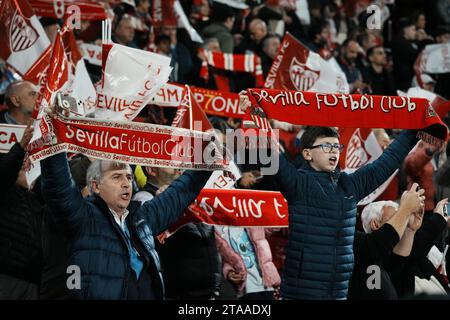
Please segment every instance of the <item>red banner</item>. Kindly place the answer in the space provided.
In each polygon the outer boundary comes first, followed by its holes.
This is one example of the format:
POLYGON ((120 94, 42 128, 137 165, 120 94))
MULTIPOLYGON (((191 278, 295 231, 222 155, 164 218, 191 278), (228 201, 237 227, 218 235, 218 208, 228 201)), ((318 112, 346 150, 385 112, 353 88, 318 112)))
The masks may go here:
POLYGON ((259 105, 264 111, 268 118, 301 125, 333 126, 354 128, 356 123, 360 128, 387 128, 410 129, 422 129, 430 136, 422 135, 429 143, 438 144, 447 139, 448 129, 436 113, 427 99, 392 96, 383 96, 336 94, 324 94, 308 92, 279 90, 249 89, 247 95, 254 106, 259 105))
POLYGON ((105 9, 102 4, 95 1, 62 0, 57 1, 53 0, 29 0, 30 4, 38 16, 58 19, 62 19, 65 15, 70 6, 75 5, 79 10, 81 20, 103 20, 107 19, 107 14, 105 9))
POLYGON ((208 170, 227 169, 227 164, 219 157, 221 152, 215 152, 216 157, 212 157, 212 150, 216 150, 217 144, 210 142, 211 134, 179 128, 132 122, 119 122, 79 119, 65 119, 58 118, 49 120, 50 132, 53 136, 54 145, 46 146, 32 150, 30 157, 31 162, 36 162, 58 153, 65 152, 80 153, 94 158, 119 161, 131 164, 188 169, 208 170), (208 154, 211 159, 205 159, 208 154))
POLYGON ((173 225, 164 233, 157 237, 161 240, 169 236, 185 224, 193 222, 202 222, 206 224, 247 227, 269 227, 273 228, 288 227, 288 206, 287 202, 280 192, 231 189, 233 190, 215 189, 203 189, 198 196, 193 204, 190 205, 187 212, 173 225))

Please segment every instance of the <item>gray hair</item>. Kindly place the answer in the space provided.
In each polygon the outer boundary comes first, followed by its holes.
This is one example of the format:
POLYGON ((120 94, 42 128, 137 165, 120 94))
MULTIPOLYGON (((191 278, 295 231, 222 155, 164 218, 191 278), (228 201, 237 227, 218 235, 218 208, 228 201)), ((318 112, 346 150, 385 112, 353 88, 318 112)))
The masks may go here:
POLYGON ((397 211, 399 206, 395 201, 377 201, 369 204, 364 208, 361 214, 361 218, 363 227, 366 233, 370 233, 373 231, 370 225, 372 220, 381 221, 384 207, 393 207, 397 211))
POLYGON ((105 160, 94 160, 89 166, 86 173, 86 179, 88 188, 91 194, 95 193, 92 188, 92 181, 100 182, 103 176, 103 173, 108 171, 115 170, 128 170, 132 172, 130 165, 128 164, 115 161, 105 160))

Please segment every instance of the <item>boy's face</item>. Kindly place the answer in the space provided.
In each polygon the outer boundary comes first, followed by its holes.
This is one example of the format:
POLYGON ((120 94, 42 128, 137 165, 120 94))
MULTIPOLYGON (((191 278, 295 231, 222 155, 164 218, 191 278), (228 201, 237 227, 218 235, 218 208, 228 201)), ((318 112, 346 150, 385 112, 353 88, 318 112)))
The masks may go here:
POLYGON ((340 152, 339 148, 332 148, 330 153, 325 152, 319 145, 324 144, 328 144, 335 145, 340 143, 338 138, 332 137, 322 137, 316 139, 312 147, 315 148, 305 148, 303 151, 303 157, 310 163, 311 167, 317 171, 321 171, 330 172, 335 170, 338 164, 340 152), (320 147, 314 147, 318 145, 320 147))

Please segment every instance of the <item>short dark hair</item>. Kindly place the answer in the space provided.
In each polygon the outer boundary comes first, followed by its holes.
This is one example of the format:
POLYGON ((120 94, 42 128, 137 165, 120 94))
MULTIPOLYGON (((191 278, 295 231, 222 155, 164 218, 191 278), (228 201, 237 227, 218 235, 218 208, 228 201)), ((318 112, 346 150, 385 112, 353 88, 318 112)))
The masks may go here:
POLYGON ((226 21, 229 17, 234 17, 236 14, 232 7, 229 6, 225 4, 214 2, 213 3, 211 18, 212 21, 222 23, 226 21))
POLYGON ((312 126, 308 126, 305 130, 302 136, 301 135, 300 145, 300 149, 303 150, 312 147, 316 139, 326 137, 340 138, 337 129, 330 127, 312 126))
POLYGON ((381 45, 377 45, 370 47, 367 51, 367 55, 366 53, 367 57, 368 57, 372 56, 375 49, 380 48, 385 48, 381 45))
POLYGON ((165 41, 170 43, 171 41, 170 37, 169 36, 164 34, 162 34, 158 35, 155 39, 155 45, 159 45, 160 43, 165 41))

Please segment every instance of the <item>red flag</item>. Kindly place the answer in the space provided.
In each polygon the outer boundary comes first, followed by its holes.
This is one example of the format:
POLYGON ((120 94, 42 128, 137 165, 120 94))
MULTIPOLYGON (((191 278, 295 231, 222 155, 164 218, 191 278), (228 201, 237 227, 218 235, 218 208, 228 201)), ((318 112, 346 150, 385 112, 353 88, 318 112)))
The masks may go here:
POLYGON ((187 84, 184 89, 184 93, 183 98, 178 109, 175 117, 171 126, 184 128, 194 130, 194 123, 199 122, 201 123, 200 131, 206 131, 213 128, 207 117, 204 112, 200 107, 195 99, 189 86, 187 84))
POLYGON ((310 91, 328 93, 349 93, 349 88, 346 77, 334 59, 324 60, 316 53, 312 52, 290 34, 286 33, 281 44, 277 55, 270 69, 265 82, 265 88, 274 89, 281 89, 301 91, 310 91))
POLYGON ((26 0, 3 0, 0 5, 0 37, 4 41, 0 49, 0 58, 4 59, 7 63, 17 71, 24 79, 38 84, 40 76, 48 65, 50 61, 51 47, 50 42, 42 26, 34 13, 32 8, 26 0))

